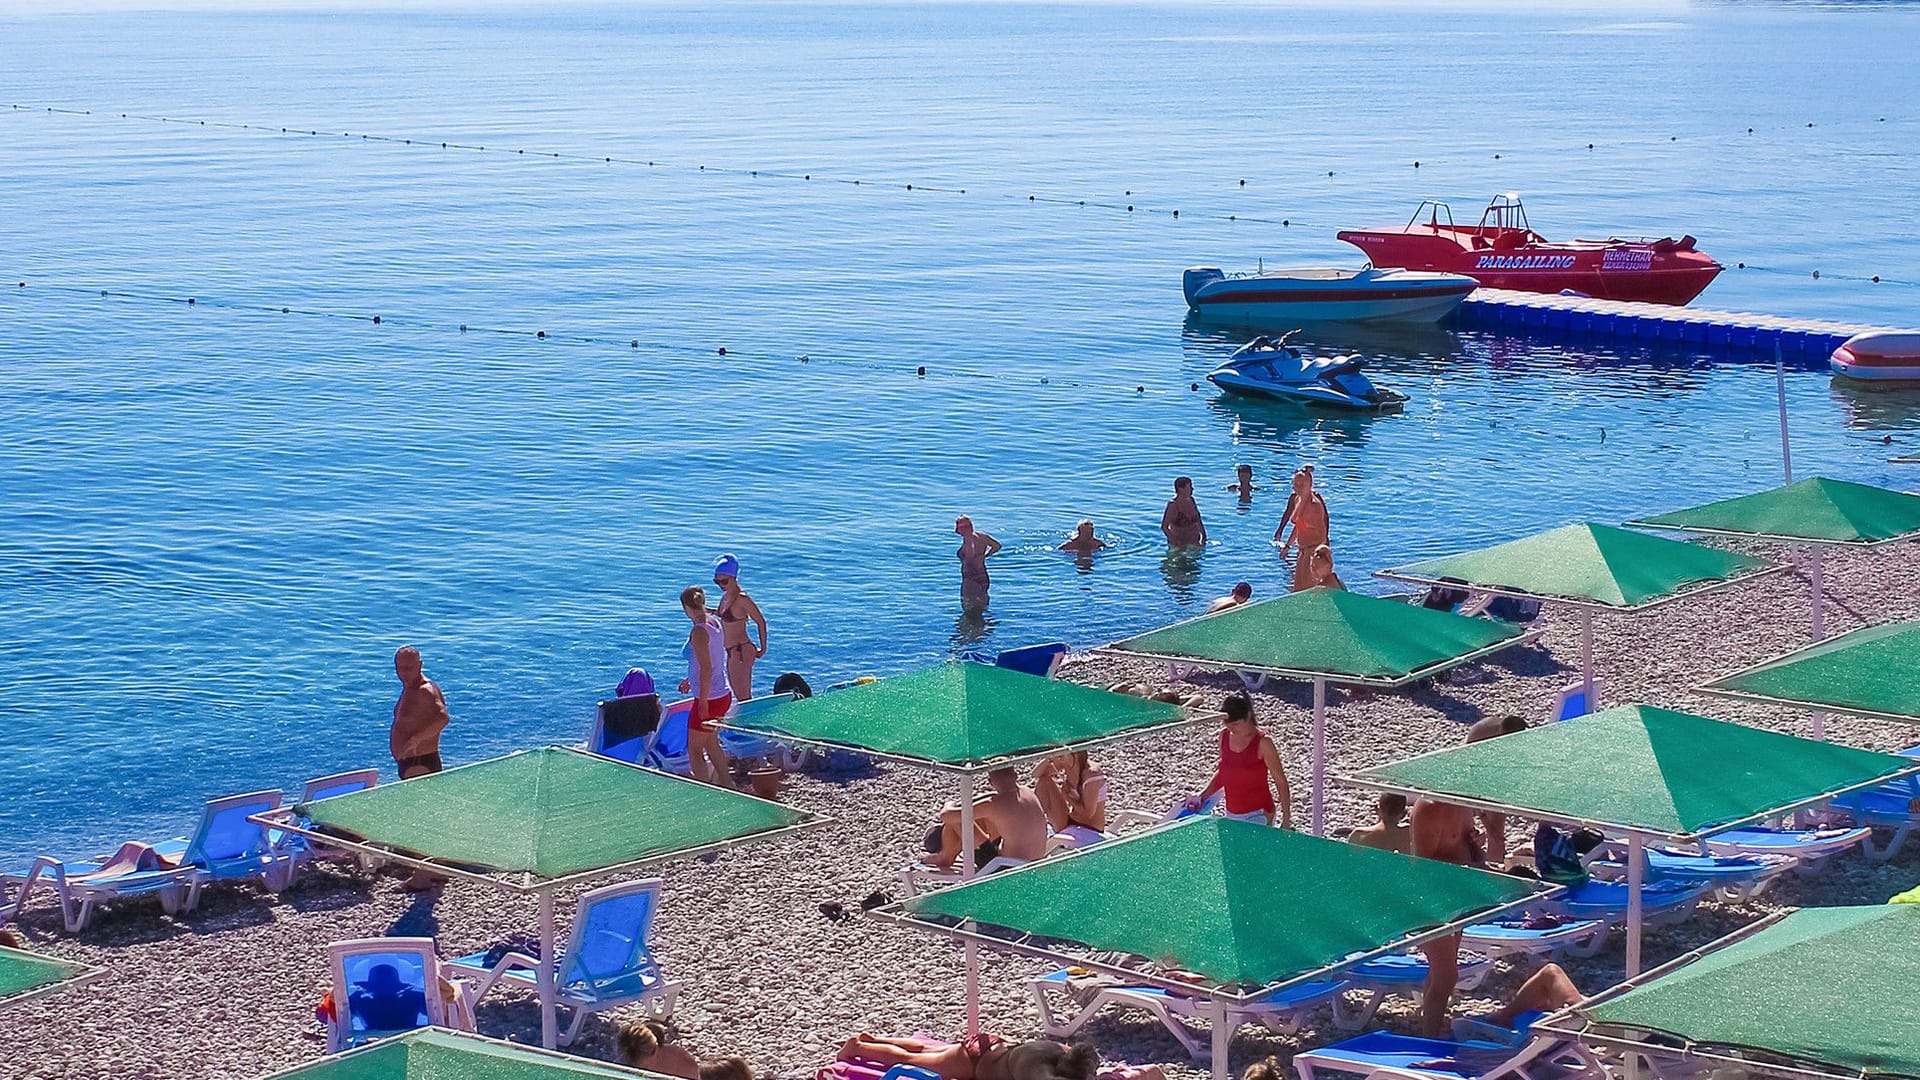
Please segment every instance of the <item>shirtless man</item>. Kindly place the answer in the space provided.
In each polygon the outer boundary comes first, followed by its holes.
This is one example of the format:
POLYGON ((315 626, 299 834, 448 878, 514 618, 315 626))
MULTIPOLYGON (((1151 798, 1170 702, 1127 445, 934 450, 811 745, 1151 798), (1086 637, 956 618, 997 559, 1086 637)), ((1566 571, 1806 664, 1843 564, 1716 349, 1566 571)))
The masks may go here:
MULTIPOLYGON (((1413 806, 1411 821, 1413 855, 1466 866, 1486 866, 1474 838, 1474 812, 1463 807, 1422 799, 1413 806)), ((1430 1038, 1442 1038, 1447 1029, 1447 1018, 1451 997, 1458 980, 1458 956, 1462 936, 1458 933, 1429 941, 1421 947, 1429 962, 1429 976, 1425 987, 1421 1019, 1424 1034, 1430 1038)))
POLYGON ((390 741, 390 751, 402 780, 438 772, 443 768, 439 749, 439 738, 451 719, 440 688, 424 676, 421 654, 414 646, 404 646, 395 653, 394 667, 403 688, 394 709, 390 741))
MULTIPOLYGON (((1507 861, 1508 855, 1506 841, 1507 820, 1504 814, 1484 812, 1478 816, 1485 841, 1485 865, 1502 867, 1507 861)), ((1464 742, 1470 744, 1525 730, 1528 726, 1525 720, 1517 716, 1510 715, 1502 717, 1488 717, 1475 722, 1469 729, 1464 742)))
POLYGON ((1193 494, 1193 486, 1190 477, 1180 476, 1174 482, 1174 495, 1164 508, 1161 528, 1169 546, 1173 548, 1197 548, 1206 546, 1208 536, 1193 494))
MULTIPOLYGON (((992 771, 988 777, 992 793, 974 803, 975 834, 971 845, 977 850, 983 843, 999 840, 998 856, 1023 861, 1038 859, 1046 853, 1049 831, 1047 814, 1035 793, 1022 787, 1016 769, 1004 768, 992 771)), ((927 859, 928 864, 944 867, 953 865, 962 850, 960 837, 961 813, 958 807, 948 807, 939 815, 942 829, 940 850, 927 859)))
POLYGON ((1312 466, 1304 466, 1293 476, 1293 491, 1274 538, 1281 541, 1280 555, 1284 558, 1297 546, 1297 553, 1293 576, 1296 591, 1303 586, 1299 584, 1312 578, 1309 564, 1313 551, 1330 542, 1330 520, 1326 504, 1313 485, 1312 466), (1292 531, 1283 537, 1290 523, 1292 531))
POLYGON ((1377 798, 1378 824, 1357 828, 1349 835, 1349 842, 1356 845, 1411 855, 1411 831, 1406 821, 1407 805, 1405 797, 1396 793, 1383 793, 1377 798))
POLYGON ((1249 603, 1252 597, 1252 587, 1250 583, 1243 581, 1234 586, 1229 595, 1218 598, 1209 605, 1206 614, 1210 615, 1249 603))
MULTIPOLYGON (((450 719, 444 697, 438 686, 425 677, 420 652, 414 646, 404 646, 396 652, 393 665, 403 688, 394 709, 390 741, 390 751, 402 780, 439 772, 443 767, 439 747, 440 736, 450 719)), ((445 878, 422 869, 417 871, 402 888, 416 892, 436 889, 445 883, 445 878)))

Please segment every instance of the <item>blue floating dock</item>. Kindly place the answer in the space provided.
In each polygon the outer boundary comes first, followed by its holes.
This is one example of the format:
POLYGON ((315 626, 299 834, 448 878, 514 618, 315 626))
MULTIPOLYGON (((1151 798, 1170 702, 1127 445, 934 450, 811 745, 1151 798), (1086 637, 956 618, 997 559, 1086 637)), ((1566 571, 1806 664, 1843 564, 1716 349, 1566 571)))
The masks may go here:
POLYGON ((1892 328, 1643 303, 1601 300, 1569 295, 1542 294, 1482 287, 1472 291, 1456 313, 1456 325, 1466 328, 1502 329, 1563 340, 1604 340, 1676 346, 1698 345, 1726 351, 1732 359, 1749 352, 1753 359, 1772 359, 1777 344, 1782 359, 1802 365, 1824 366, 1833 350, 1855 334, 1892 328))

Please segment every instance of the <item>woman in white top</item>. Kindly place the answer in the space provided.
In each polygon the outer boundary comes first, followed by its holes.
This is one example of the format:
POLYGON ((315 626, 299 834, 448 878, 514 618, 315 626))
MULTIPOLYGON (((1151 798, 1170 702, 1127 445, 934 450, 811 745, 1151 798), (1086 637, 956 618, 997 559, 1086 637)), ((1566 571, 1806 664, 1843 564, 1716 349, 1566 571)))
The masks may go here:
POLYGON ((707 610, 704 590, 696 586, 685 589, 681 596, 683 611, 692 623, 685 654, 689 662, 689 676, 679 684, 679 692, 692 694, 687 741, 690 774, 696 779, 731 788, 729 763, 719 741, 719 732, 711 725, 726 716, 732 705, 727 679, 726 657, 722 624, 707 610))

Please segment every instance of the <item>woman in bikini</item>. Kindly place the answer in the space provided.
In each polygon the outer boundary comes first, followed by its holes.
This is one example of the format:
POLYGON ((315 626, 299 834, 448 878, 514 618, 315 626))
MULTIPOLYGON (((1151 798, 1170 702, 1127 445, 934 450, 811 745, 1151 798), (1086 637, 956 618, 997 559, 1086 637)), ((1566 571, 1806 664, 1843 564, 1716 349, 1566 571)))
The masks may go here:
POLYGON ((1034 778, 1035 793, 1047 816, 1049 825, 1054 835, 1068 838, 1075 847, 1103 840, 1107 823, 1107 778, 1090 760, 1086 751, 1074 751, 1049 757, 1036 766, 1034 778))
POLYGON ((987 605, 990 582, 986 561, 1003 550, 1001 543, 987 533, 977 531, 970 518, 962 516, 956 519, 955 531, 961 538, 960 546, 956 553, 961 565, 961 595, 964 609, 982 609, 987 605))
POLYGON ((1224 792, 1226 816, 1239 819, 1262 821, 1271 826, 1278 811, 1281 828, 1291 828, 1291 793, 1288 779, 1273 741, 1260 731, 1254 719, 1251 701, 1245 694, 1231 694, 1220 705, 1225 719, 1219 742, 1219 765, 1205 791, 1186 800, 1187 810, 1198 811, 1214 794, 1224 792), (1273 787, 1277 787, 1278 798, 1276 802, 1273 787))
POLYGON ((867 1062, 883 1066, 908 1065, 934 1072, 945 1080, 1092 1080, 1099 1066, 1098 1053, 1088 1046, 1070 1047, 1042 1039, 1012 1045, 996 1036, 980 1034, 953 1045, 912 1038, 884 1037, 863 1033, 843 1044, 838 1060, 867 1062))
POLYGON ((752 676, 757 660, 765 655, 767 646, 767 622, 754 600, 742 590, 738 582, 739 562, 733 554, 723 554, 716 563, 713 575, 714 584, 722 590, 722 598, 713 613, 721 622, 727 681, 734 700, 746 700, 752 698, 752 676), (757 626, 759 640, 756 645, 748 633, 749 620, 757 626))
POLYGON ((1207 541, 1207 533, 1194 497, 1190 477, 1177 477, 1174 483, 1174 496, 1166 505, 1160 525, 1170 547, 1179 548, 1204 547, 1207 541))
POLYGON ((721 622, 708 612, 704 590, 696 586, 685 589, 681 596, 683 611, 692 624, 685 652, 689 662, 689 676, 678 685, 681 693, 691 693, 687 743, 690 772, 694 778, 723 787, 729 787, 729 764, 713 723, 725 717, 733 704, 726 680, 726 660, 721 622))

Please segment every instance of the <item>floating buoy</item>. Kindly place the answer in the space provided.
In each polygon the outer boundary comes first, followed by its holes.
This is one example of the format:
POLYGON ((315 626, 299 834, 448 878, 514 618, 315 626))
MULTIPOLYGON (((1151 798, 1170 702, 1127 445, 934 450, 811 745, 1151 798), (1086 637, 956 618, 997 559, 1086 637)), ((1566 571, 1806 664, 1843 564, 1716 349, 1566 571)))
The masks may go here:
POLYGON ((1813 122, 1808 122, 1806 126, 1809 128, 1813 128, 1815 126, 1813 122))
POLYGON ((1124 192, 1124 195, 1130 197, 1132 193, 1128 190, 1124 192))
POLYGON ((188 305, 193 305, 197 303, 196 298, 192 297, 188 297, 186 301, 188 305))
POLYGON ((727 349, 723 346, 718 348, 717 354, 721 356, 727 356, 727 349))
POLYGON ((1497 153, 1493 155, 1494 160, 1501 160, 1501 155, 1497 153))
POLYGON ((1755 129, 1750 126, 1747 130, 1748 135, 1754 134, 1755 129))
POLYGON ((905 190, 909 191, 913 191, 913 187, 910 183, 905 185, 905 190))
POLYGON ((1236 216, 1230 214, 1228 217, 1229 222, 1237 220, 1236 216))
POLYGON ((805 354, 801 354, 798 358, 801 363, 810 363, 810 357, 805 354))
POLYGON ((1035 201, 1036 199, 1035 195, 1029 194, 1029 201, 1035 201))
POLYGON ((547 333, 544 330, 535 332, 538 339, 544 339, 547 337, 547 333))
POLYGON ((926 374, 926 367, 924 365, 917 367, 916 374, 919 376, 924 377, 926 374))
POLYGON ((1743 261, 1737 263, 1737 269, 1746 269, 1746 265, 1743 261))
POLYGON ((1413 163, 1413 167, 1417 169, 1420 167, 1420 162, 1416 160, 1413 163))
POLYGON ((1873 275, 1870 279, 1872 283, 1879 283, 1880 279, 1879 275, 1873 275))
POLYGON ((1283 219, 1282 222, 1283 227, 1290 227, 1290 219, 1283 219))
POLYGON ((378 315, 374 315, 371 320, 373 324, 378 325, 382 323, 382 317, 378 315))
POLYGON ((101 290, 99 294, 103 297, 107 297, 109 294, 107 290, 101 290))
POLYGON ((1130 204, 1126 206, 1126 210, 1131 213, 1134 209, 1133 205, 1130 204))
POLYGON ((1180 212, 1176 209, 1171 212, 1171 217, 1178 219, 1180 212))
POLYGON ((631 348, 637 349, 640 343, 637 339, 633 339, 630 344, 631 348))
POLYGON ((1136 386, 1136 393, 1144 393, 1144 386, 1136 386))
POLYGON ((1594 150, 1595 146, 1593 143, 1588 143, 1587 147, 1590 151, 1594 150))
POLYGON ((1240 179, 1238 183, 1242 187, 1246 186, 1246 182, 1244 179, 1240 179))
POLYGON ((1817 269, 1812 271, 1812 275, 1811 275, 1814 280, 1818 280, 1821 276, 1819 271, 1817 269))
POLYGON ((1190 384, 1190 390, 1195 391, 1199 389, 1197 381, 1190 384))
MULTIPOLYGON (((290 309, 286 307, 281 307, 281 314, 290 314, 290 309)), ((464 330, 464 327, 461 328, 464 330)))
POLYGON ((468 330, 468 326, 465 324, 460 324, 458 328, 460 333, 466 333, 468 330))

